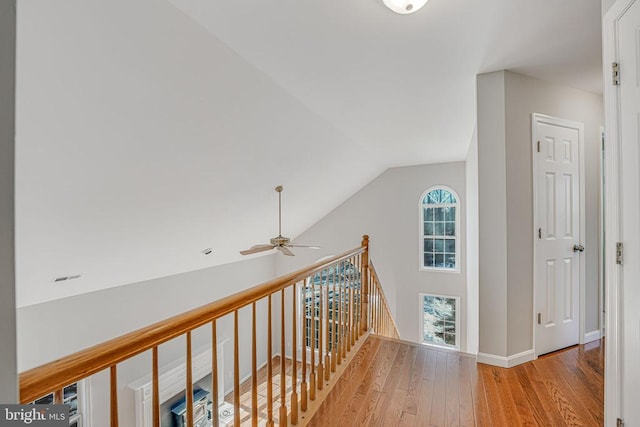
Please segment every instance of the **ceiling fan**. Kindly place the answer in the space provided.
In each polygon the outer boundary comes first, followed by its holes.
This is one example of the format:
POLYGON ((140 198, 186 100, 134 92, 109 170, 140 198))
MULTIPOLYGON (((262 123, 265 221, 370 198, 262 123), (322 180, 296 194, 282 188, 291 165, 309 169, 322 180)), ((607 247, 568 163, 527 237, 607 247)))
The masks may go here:
POLYGON ((301 247, 315 249, 319 249, 321 247, 296 244, 292 243, 290 238, 282 236, 281 227, 281 194, 283 190, 283 186, 278 186, 274 189, 278 194, 278 204, 279 232, 278 236, 270 239, 270 244, 263 244, 255 245, 246 250, 240 251, 240 254, 247 255, 261 252, 276 249, 288 256, 292 256, 296 255, 288 248, 295 247, 301 247))

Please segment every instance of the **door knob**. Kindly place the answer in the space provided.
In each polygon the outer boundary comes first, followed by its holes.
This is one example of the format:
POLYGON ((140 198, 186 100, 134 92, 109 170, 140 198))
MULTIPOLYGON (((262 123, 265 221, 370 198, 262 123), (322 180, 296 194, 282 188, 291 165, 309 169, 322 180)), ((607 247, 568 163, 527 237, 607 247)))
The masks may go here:
POLYGON ((575 244, 573 247, 573 251, 576 252, 583 252, 585 248, 584 247, 583 245, 575 244))

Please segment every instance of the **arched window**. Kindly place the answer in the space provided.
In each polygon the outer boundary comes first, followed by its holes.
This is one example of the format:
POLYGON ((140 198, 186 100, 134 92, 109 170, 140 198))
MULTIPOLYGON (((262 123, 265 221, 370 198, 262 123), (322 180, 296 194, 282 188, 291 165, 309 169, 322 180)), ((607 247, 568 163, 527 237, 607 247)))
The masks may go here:
POLYGON ((433 269, 459 271, 459 246, 458 242, 459 214, 458 206, 459 200, 455 192, 447 187, 440 186, 431 188, 424 193, 421 199, 421 228, 422 232, 420 258, 421 269, 433 269))

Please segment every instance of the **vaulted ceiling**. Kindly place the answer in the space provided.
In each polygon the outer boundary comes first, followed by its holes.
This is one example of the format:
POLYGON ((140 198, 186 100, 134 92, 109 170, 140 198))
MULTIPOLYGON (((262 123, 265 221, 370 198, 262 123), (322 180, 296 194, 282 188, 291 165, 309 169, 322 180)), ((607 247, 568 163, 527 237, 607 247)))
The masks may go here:
POLYGON ((275 185, 284 184, 284 234, 295 237, 388 167, 464 159, 475 124, 475 75, 504 68, 593 92, 601 92, 600 2, 596 0, 431 0, 415 15, 399 16, 386 9, 379 0, 263 1, 226 2, 214 0, 102 0, 36 0, 18 3, 17 161, 17 264, 19 306, 241 260, 238 251, 277 234, 275 185), (55 277, 81 274, 79 279, 53 285, 55 277), (214 253, 205 256, 201 250, 211 247, 214 253))

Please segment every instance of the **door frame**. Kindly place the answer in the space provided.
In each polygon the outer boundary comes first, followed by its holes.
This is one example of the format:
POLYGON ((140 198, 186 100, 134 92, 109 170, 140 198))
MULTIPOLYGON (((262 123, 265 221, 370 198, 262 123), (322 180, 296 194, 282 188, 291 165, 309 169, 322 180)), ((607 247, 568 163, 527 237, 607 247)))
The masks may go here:
POLYGON ((599 176, 599 191, 598 195, 599 205, 599 236, 598 247, 599 251, 598 266, 598 293, 599 299, 598 310, 600 338, 604 338, 605 334, 605 279, 606 261, 605 238, 606 234, 605 213, 606 203, 605 199, 606 195, 606 190, 604 181, 606 168, 605 163, 606 159, 605 142, 606 135, 604 126, 600 126, 600 138, 599 176))
MULTIPOLYGON (((565 127, 578 130, 579 136, 578 147, 579 195, 580 199, 579 232, 578 241, 583 245, 586 234, 586 195, 585 186, 584 123, 568 120, 538 113, 531 114, 532 138, 531 137, 532 158, 533 202, 533 227, 532 231, 533 241, 533 311, 532 315, 533 333, 533 345, 534 357, 538 358, 537 345, 537 308, 536 297, 539 287, 537 269, 537 246, 538 240, 537 236, 539 208, 538 203, 538 187, 537 182, 538 160, 537 144, 538 138, 536 124, 540 122, 552 125, 565 127)), ((584 344, 585 328, 585 288, 586 266, 583 254, 577 257, 579 264, 579 326, 578 339, 579 344, 584 344)))
MULTIPOLYGON (((617 22, 622 16, 637 0, 616 0, 603 18, 603 62, 605 125, 606 132, 605 145, 606 158, 605 169, 606 196, 605 227, 606 232, 605 251, 609 254, 615 254, 617 241, 621 241, 620 228, 620 200, 619 189, 620 179, 619 174, 620 168, 619 87, 611 84, 611 64, 618 61, 617 48, 617 22)), ((621 360, 623 343, 620 341, 621 323, 618 316, 622 313, 619 289, 621 282, 621 267, 616 264, 615 256, 606 257, 605 280, 606 308, 605 325, 606 329, 605 364, 605 427, 615 427, 617 420, 621 415, 621 360)))

